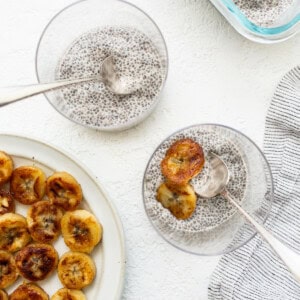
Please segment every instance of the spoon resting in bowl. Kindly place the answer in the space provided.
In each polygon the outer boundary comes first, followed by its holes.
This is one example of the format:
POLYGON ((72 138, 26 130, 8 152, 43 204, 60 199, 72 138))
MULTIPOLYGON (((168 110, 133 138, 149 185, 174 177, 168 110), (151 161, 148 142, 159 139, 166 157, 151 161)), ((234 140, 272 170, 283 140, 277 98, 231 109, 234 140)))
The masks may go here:
POLYGON ((300 255, 295 252, 288 247, 275 237, 260 224, 249 215, 231 196, 226 187, 229 181, 229 171, 225 163, 219 156, 214 153, 210 152, 211 160, 210 159, 211 170, 207 182, 200 188, 195 191, 201 198, 208 199, 215 197, 217 195, 221 195, 237 208, 247 221, 252 224, 255 229, 264 239, 270 245, 273 250, 284 263, 289 270, 294 276, 299 283, 300 281, 300 255))
POLYGON ((17 90, 15 90, 5 95, 0 95, 0 106, 2 106, 42 93, 75 84, 83 83, 91 81, 102 81, 107 88, 113 93, 117 95, 125 95, 132 94, 137 88, 132 86, 125 78, 119 77, 115 70, 114 65, 113 56, 109 56, 104 59, 100 67, 100 74, 86 78, 60 80, 55 82, 38 84, 21 87, 17 90))

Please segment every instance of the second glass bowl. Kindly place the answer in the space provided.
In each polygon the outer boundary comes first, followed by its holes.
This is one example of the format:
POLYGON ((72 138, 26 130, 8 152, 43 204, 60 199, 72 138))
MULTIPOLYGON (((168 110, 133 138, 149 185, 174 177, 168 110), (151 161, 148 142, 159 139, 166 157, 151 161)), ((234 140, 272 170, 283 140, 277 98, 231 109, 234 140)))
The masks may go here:
MULTIPOLYGON (((191 217, 185 220, 178 220, 156 200, 156 190, 164 180, 161 170, 160 164, 165 155, 167 150, 174 142, 183 138, 189 138, 201 144, 206 158, 211 150, 222 157, 227 165, 231 175, 227 188, 244 209, 254 217, 260 223, 265 221, 271 208, 273 197, 273 188, 272 177, 269 165, 263 154, 251 140, 241 133, 231 128, 220 125, 210 124, 202 124, 185 128, 173 134, 163 141, 154 152, 149 161, 145 171, 143 185, 143 195, 145 210, 153 226, 163 238, 176 247, 187 252, 202 255, 215 255, 228 253, 242 246, 254 236, 256 232, 245 220, 243 216, 226 200, 220 196, 207 200, 198 198, 195 211, 191 217)), ((203 183, 209 174, 209 160, 207 159, 201 173, 191 180, 191 185, 195 188, 203 183)))
POLYGON ((106 131, 117 131, 126 129, 135 125, 144 120, 153 110, 157 104, 167 76, 168 66, 168 54, 164 39, 159 29, 152 19, 137 7, 125 1, 89 0, 82 0, 67 7, 54 16, 44 30, 38 44, 36 55, 36 70, 38 81, 42 83, 55 81, 60 79, 84 77, 90 77, 97 74, 104 58, 110 55, 114 57, 116 63, 116 71, 122 74, 124 69, 129 74, 139 73, 137 80, 142 80, 141 88, 127 96, 118 96, 111 93, 102 82, 93 82, 71 86, 67 88, 46 93, 46 97, 56 110, 69 119, 84 126, 106 131), (138 46, 138 57, 131 55, 138 46), (130 65, 133 61, 137 64, 130 65))

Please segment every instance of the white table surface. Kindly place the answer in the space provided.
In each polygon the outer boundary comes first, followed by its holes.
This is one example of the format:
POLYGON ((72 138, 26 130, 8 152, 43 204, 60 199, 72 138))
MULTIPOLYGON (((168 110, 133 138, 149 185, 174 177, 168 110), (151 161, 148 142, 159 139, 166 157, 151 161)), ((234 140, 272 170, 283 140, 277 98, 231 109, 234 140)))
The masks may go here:
MULTIPOLYGON (((170 58, 169 76, 160 103, 155 111, 148 119, 138 126, 122 133, 103 133, 81 127, 65 119, 52 108, 43 95, 4 107, 0 109, 0 131, 26 135, 52 143, 73 154, 90 168, 100 180, 115 203, 122 220, 126 237, 127 265, 124 293, 123 299, 171 299, 207 299, 207 288, 210 276, 218 262, 219 257, 200 257, 184 253, 167 244, 151 226, 144 211, 141 192, 143 172, 150 155, 163 138, 180 128, 196 123, 209 122, 226 124, 242 131, 262 147, 265 116, 273 91, 281 77, 291 68, 300 62, 300 35, 280 44, 270 45, 255 44, 238 35, 207 0, 130 0, 148 13, 157 23, 166 39, 170 58)), ((7 86, 32 83, 36 81, 34 60, 37 43, 43 29, 53 15, 74 0, 10 0, 0 2, 0 86, 7 86)))

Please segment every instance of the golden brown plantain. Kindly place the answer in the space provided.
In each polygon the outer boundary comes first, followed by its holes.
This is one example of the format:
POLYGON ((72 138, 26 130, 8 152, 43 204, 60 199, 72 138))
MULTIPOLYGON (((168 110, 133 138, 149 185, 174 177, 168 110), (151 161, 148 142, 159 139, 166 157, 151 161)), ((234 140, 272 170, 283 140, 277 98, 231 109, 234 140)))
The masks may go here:
POLYGON ((93 214, 85 210, 76 210, 71 212, 67 212, 63 217, 61 221, 62 234, 66 244, 72 251, 76 251, 90 253, 94 248, 100 241, 102 237, 102 227, 93 214))
POLYGON ((86 300, 86 298, 83 292, 79 290, 63 288, 60 288, 51 298, 51 300, 86 300))
POLYGON ((47 294, 42 288, 35 284, 31 283, 23 283, 10 295, 9 300, 49 300, 49 296, 47 294))
POLYGON ((22 216, 18 214, 12 213, 7 213, 0 216, 0 250, 5 250, 11 252, 15 252, 19 250, 25 246, 30 242, 31 238, 27 228, 27 224, 26 219, 22 216))
POLYGON ((40 169, 36 167, 30 166, 23 166, 16 168, 13 172, 10 182, 10 190, 14 198, 23 204, 28 205, 32 204, 42 199, 44 195, 45 191, 45 184, 46 178, 44 172, 40 169))
POLYGON ((0 290, 0 300, 8 300, 8 298, 9 300, 8 295, 5 290, 0 290))
POLYGON ((18 277, 17 270, 15 262, 15 260, 12 254, 6 251, 0 250, 0 288, 3 289, 8 287, 14 283, 17 279, 18 277))
POLYGON ((63 217, 63 211, 58 207, 57 207, 48 201, 39 201, 32 205, 29 209, 27 213, 27 218, 28 228, 33 240, 43 243, 51 243, 58 238, 60 233, 61 225, 60 226, 62 215, 63 217))
POLYGON ((202 147, 197 143, 191 139, 187 138, 174 142, 167 151, 165 156, 161 163, 161 167, 162 173, 167 179, 175 184, 180 185, 186 184, 195 176, 200 173, 203 167, 205 161, 202 147))
POLYGON ((42 280, 49 276, 55 269, 57 265, 58 261, 58 255, 54 247, 48 244, 30 244, 18 252, 15 258, 16 264, 19 274, 25 278, 30 281, 37 281, 42 280))
POLYGON ((4 190, 0 190, 0 215, 2 215, 6 213, 13 212, 15 211, 15 207, 14 200, 11 194, 8 192, 4 190))
POLYGON ((2 151, 0 151, 0 186, 9 181, 13 171, 13 167, 14 167, 12 158, 6 153, 2 151))
POLYGON ((94 263, 90 256, 84 253, 76 252, 66 252, 60 259, 58 265, 58 276, 62 284, 66 287, 70 289, 81 289, 91 284, 95 277, 96 273, 96 268, 94 263))
POLYGON ((157 190, 157 194, 156 197, 158 201, 174 215, 177 219, 181 219, 183 220, 189 218, 193 213, 196 207, 197 197, 192 186, 188 184, 180 186, 178 186, 168 183, 162 183, 157 190))
POLYGON ((67 211, 76 209, 82 200, 82 192, 80 184, 76 180, 73 176, 66 172, 57 172, 50 176, 47 180, 46 189, 46 193, 51 202, 67 211))

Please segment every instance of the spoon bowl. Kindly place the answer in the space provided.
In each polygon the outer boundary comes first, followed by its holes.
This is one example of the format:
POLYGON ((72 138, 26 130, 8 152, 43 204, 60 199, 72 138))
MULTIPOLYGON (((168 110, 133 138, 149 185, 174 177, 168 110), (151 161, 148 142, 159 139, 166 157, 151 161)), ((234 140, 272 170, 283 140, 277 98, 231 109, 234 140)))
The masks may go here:
POLYGON ((219 194, 224 190, 227 185, 229 181, 229 171, 226 164, 224 162, 219 156, 212 152, 210 152, 209 155, 211 159, 210 160, 210 173, 206 182, 197 192, 197 193, 201 198, 208 199, 212 198, 219 194))

